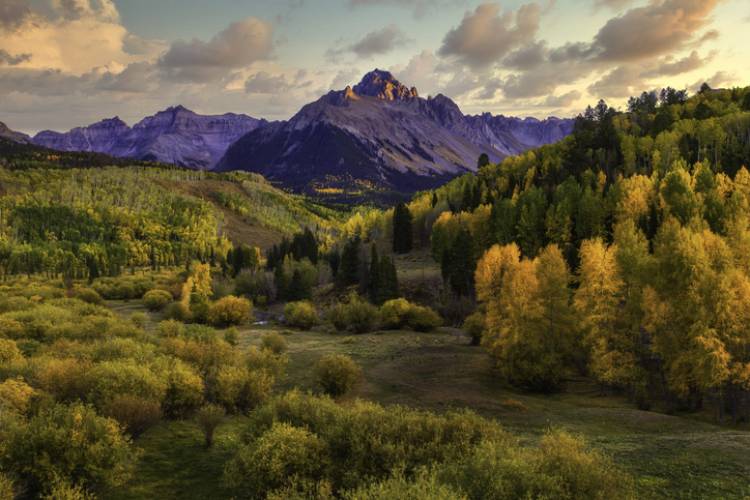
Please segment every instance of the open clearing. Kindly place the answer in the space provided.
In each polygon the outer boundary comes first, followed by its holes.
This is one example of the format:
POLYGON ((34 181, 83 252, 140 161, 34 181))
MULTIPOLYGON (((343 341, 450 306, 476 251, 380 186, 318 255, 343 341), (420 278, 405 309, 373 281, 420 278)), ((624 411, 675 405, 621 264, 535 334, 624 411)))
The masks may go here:
MULTIPOLYGON (((523 393, 506 386, 495 373, 491 359, 482 348, 470 346, 459 330, 447 328, 429 334, 406 331, 378 332, 360 335, 334 334, 322 331, 301 332, 274 326, 252 326, 240 330, 240 344, 246 346, 259 343, 262 336, 270 331, 280 331, 289 344, 287 374, 278 387, 279 391, 290 389, 315 390, 311 369, 320 356, 333 352, 348 354, 363 366, 365 379, 352 396, 374 400, 386 405, 397 404, 438 411, 454 408, 470 408, 485 416, 495 418, 522 440, 535 440, 549 427, 558 427, 583 435, 591 445, 604 450, 637 478, 639 498, 747 498, 750 494, 750 429, 746 426, 720 426, 712 424, 708 415, 674 415, 638 410, 622 396, 602 395, 596 385, 585 379, 570 380, 564 392, 552 395, 523 393)), ((216 447, 208 452, 203 446, 200 430, 190 421, 165 422, 145 433, 136 443, 144 453, 135 478, 126 489, 111 493, 111 498, 172 498, 189 499, 229 497, 221 485, 222 464, 229 458, 246 424, 243 417, 229 420, 218 429, 216 447)), ((137 302, 111 304, 118 313, 125 315, 144 311, 137 302)), ((151 316, 152 325, 159 320, 158 316, 151 316)))

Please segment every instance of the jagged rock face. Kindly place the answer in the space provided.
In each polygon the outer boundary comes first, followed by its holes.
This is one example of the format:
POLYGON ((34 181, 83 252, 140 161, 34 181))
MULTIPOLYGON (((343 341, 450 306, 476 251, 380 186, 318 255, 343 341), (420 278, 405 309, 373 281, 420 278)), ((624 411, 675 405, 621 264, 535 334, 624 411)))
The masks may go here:
POLYGON ((332 91, 316 101, 305 106, 289 121, 276 123, 252 131, 231 146, 215 169, 223 171, 237 169, 255 171, 296 190, 311 192, 320 187, 357 180, 379 188, 409 194, 419 190, 434 187, 457 175, 475 170, 478 157, 485 152, 493 162, 531 148, 560 140, 572 131, 572 120, 549 119, 542 121, 489 115, 465 116, 451 99, 443 95, 422 99, 415 89, 409 89, 387 72, 376 70, 365 75, 359 84, 341 91, 332 91))
POLYGON ((405 100, 412 99, 418 97, 417 89, 413 87, 410 89, 403 85, 389 72, 376 69, 366 74, 358 85, 352 89, 355 95, 368 96, 388 101, 405 100))
POLYGON ((232 143, 264 122, 245 115, 229 114, 210 116, 199 115, 178 105, 143 119, 131 128, 117 117, 100 121, 90 126, 77 128, 65 133, 42 131, 33 138, 33 143, 53 149, 68 151, 88 151, 104 153, 119 157, 127 157, 171 163, 197 169, 207 169, 213 167, 232 143))
POLYGON ((0 121, 0 138, 8 139, 14 142, 23 143, 29 143, 30 137, 20 132, 15 131, 11 129, 4 123, 0 121))

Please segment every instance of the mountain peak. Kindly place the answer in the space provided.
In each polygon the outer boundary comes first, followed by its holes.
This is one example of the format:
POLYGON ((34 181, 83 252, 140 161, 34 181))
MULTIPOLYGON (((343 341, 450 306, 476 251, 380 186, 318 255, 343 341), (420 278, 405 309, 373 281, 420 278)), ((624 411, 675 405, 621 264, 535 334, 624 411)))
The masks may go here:
POLYGON ((355 94, 362 96, 369 96, 388 101, 412 99, 418 97, 418 91, 413 87, 410 89, 398 81, 390 72, 382 70, 376 69, 364 75, 360 83, 352 87, 355 94))

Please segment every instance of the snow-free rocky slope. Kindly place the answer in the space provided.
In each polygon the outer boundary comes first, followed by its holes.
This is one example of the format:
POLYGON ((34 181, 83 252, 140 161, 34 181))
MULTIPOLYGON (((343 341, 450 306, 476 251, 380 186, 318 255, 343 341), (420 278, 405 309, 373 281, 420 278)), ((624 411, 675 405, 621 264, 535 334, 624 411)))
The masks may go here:
POLYGON ((573 120, 552 118, 544 120, 511 118, 491 115, 465 116, 451 99, 443 95, 422 99, 416 89, 404 86, 388 72, 376 70, 365 75, 359 84, 340 91, 332 91, 304 107, 288 121, 269 123, 250 132, 231 146, 217 166, 217 170, 247 170, 257 172, 292 189, 312 193, 359 186, 365 189, 385 190, 408 194, 418 190, 435 187, 456 176, 476 169, 478 157, 485 152, 493 161, 562 139, 572 131, 573 120))
POLYGON ((131 128, 118 117, 103 120, 88 126, 75 128, 65 133, 41 131, 32 140, 35 144, 62 151, 89 151, 103 153, 118 157, 125 157, 169 163, 197 169, 209 169, 213 167, 233 142, 264 122, 245 115, 231 113, 213 116, 199 115, 179 105, 157 113, 140 121, 131 128))

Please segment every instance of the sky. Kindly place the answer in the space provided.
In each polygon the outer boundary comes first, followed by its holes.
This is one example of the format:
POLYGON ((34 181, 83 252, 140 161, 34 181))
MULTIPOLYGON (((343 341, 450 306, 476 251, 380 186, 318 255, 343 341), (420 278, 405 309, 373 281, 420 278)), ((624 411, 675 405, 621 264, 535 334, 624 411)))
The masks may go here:
POLYGON ((522 116, 574 116, 601 98, 622 108, 630 95, 667 86, 693 91, 705 81, 714 87, 750 85, 750 46, 745 35, 750 28, 749 0, 509 0, 501 1, 429 0, 0 0, 0 120, 16 130, 32 133, 45 129, 65 130, 117 115, 131 125, 146 116, 178 103, 203 114, 240 113, 271 120, 286 119, 324 93, 356 84, 367 71, 377 68, 391 71, 404 85, 416 87, 422 96, 445 94, 457 102, 464 113, 489 113, 522 116))

